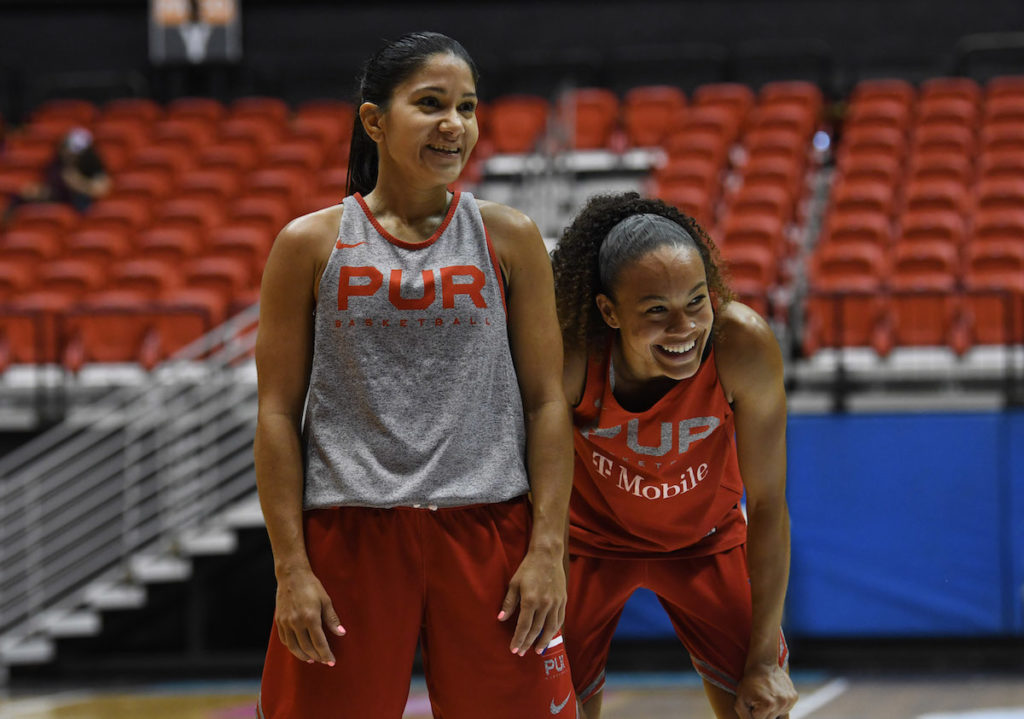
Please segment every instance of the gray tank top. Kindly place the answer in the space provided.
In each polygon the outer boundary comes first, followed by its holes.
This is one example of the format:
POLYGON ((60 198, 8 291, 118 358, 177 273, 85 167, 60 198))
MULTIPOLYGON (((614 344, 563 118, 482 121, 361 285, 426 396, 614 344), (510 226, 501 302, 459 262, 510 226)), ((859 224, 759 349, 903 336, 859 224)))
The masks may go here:
POLYGON ((453 506, 504 501, 526 493, 525 428, 520 392, 510 352, 503 282, 494 252, 472 194, 456 192, 441 227, 426 242, 414 244, 399 240, 383 230, 359 195, 345 197, 338 239, 320 281, 315 317, 314 351, 303 430, 305 449, 304 507, 355 506, 387 507, 416 505, 453 506))

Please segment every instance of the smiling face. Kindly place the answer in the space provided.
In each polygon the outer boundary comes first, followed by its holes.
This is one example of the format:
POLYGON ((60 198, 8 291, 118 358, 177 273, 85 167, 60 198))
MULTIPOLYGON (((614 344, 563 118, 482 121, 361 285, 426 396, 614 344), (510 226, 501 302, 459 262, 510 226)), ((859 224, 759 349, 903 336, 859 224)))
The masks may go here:
POLYGON ((711 333, 714 316, 705 270, 700 254, 695 247, 662 245, 624 266, 614 281, 613 296, 601 294, 595 299, 606 323, 612 328, 618 330, 619 348, 625 367, 619 368, 632 380, 640 382, 666 377, 675 380, 686 379, 696 373, 711 333))
POLYGON ((448 53, 431 55, 410 77, 396 87, 386 109, 367 102, 359 109, 368 133, 378 146, 381 178, 395 173, 416 186, 448 185, 458 178, 477 141, 479 133, 475 114, 477 102, 476 89, 471 70, 464 60, 448 53))

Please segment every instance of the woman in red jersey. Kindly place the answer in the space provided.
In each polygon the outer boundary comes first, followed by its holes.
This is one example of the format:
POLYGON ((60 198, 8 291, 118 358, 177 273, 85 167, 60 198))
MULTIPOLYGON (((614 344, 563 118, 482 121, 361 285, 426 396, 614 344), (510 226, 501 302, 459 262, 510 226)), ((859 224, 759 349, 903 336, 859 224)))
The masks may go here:
POLYGON ((768 719, 786 715, 798 698, 787 672, 787 650, 780 628, 789 567, 789 525, 785 491, 785 438, 786 410, 781 353, 768 324, 754 311, 733 299, 724 280, 716 248, 695 221, 663 203, 630 193, 594 197, 566 230, 554 254, 556 293, 566 352, 564 383, 573 410, 575 453, 574 490, 570 505, 570 580, 565 635, 574 684, 589 719, 600 717, 604 670, 612 636, 626 600, 635 589, 646 586, 658 596, 702 680, 717 718, 768 719), (739 505, 745 489, 747 521, 739 505))
POLYGON ((295 219, 278 234, 264 271, 256 352, 259 400, 255 453, 257 485, 273 553, 277 583, 275 630, 271 633, 257 708, 260 718, 401 719, 406 703, 418 645, 434 715, 448 719, 575 718, 577 709, 561 637, 566 589, 564 550, 571 475, 571 431, 561 381, 562 357, 549 259, 536 225, 518 211, 447 189, 458 178, 476 144, 476 70, 462 45, 438 33, 415 33, 386 45, 365 65, 350 157, 349 193, 340 204, 295 219))

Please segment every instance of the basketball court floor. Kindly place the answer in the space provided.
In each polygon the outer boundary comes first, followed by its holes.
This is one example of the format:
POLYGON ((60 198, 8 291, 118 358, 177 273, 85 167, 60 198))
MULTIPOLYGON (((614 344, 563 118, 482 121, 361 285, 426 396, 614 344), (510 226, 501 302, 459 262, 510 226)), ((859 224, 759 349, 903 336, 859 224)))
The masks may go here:
MULTIPOLYGON (((830 676, 798 673, 793 676, 801 697, 790 719, 1024 719, 1024 677, 1003 675, 895 676, 830 676)), ((0 696, 0 719, 241 719, 255 716, 254 699, 258 688, 256 682, 214 683, 196 682, 157 684, 112 690, 67 689, 27 693, 16 690, 0 696)), ((655 719, 712 718, 694 674, 629 674, 610 675, 603 710, 603 719, 655 719)), ((425 688, 418 681, 413 684, 404 719, 427 719, 431 716, 425 688)))

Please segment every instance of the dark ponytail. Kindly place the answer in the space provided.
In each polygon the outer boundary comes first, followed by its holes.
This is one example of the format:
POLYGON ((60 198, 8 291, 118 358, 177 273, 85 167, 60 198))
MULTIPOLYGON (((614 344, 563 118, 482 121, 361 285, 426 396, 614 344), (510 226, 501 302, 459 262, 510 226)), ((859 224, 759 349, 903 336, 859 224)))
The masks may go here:
POLYGON ((386 110, 396 87, 406 80, 420 68, 429 57, 438 54, 451 54, 465 61, 470 69, 474 82, 478 82, 478 71, 471 57, 460 43, 442 34, 434 32, 417 32, 402 37, 381 47, 367 62, 359 80, 359 87, 349 156, 347 194, 368 194, 376 186, 378 170, 378 156, 376 144, 365 132, 358 111, 359 106, 366 102, 372 103, 386 110))

